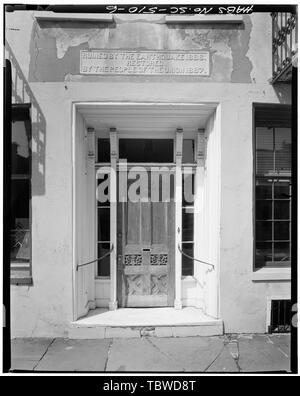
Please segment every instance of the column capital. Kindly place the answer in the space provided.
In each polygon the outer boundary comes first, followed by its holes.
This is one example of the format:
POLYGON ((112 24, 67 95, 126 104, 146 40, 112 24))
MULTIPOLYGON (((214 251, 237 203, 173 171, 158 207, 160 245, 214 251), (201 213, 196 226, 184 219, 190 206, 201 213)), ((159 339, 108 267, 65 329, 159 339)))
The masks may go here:
POLYGON ((176 131, 176 162, 181 162, 182 154, 183 135, 183 129, 181 128, 177 128, 176 131))
POLYGON ((110 127, 109 131, 110 135, 110 152, 111 160, 116 159, 117 159, 117 152, 118 154, 117 145, 117 129, 114 127, 110 127))

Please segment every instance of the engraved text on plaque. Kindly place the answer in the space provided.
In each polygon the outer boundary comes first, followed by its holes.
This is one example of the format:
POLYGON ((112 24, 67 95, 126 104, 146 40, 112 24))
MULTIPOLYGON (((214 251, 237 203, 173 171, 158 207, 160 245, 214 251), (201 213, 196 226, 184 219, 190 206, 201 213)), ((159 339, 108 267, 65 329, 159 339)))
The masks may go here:
POLYGON ((87 74, 124 75, 174 75, 197 76, 209 76, 210 72, 209 64, 210 60, 208 51, 134 51, 112 50, 82 50, 80 53, 80 74, 87 74))

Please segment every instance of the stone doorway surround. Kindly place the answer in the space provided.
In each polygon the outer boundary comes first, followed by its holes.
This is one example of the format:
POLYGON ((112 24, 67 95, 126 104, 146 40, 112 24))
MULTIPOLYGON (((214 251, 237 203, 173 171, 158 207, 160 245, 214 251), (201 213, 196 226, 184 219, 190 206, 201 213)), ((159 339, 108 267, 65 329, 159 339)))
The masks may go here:
MULTIPOLYGON (((120 103, 79 102, 73 104, 73 124, 72 129, 73 151, 73 303, 74 321, 88 313, 89 309, 94 309, 97 305, 95 274, 95 265, 77 269, 78 262, 91 260, 96 257, 96 247, 95 196, 91 194, 84 198, 81 189, 89 184, 91 191, 95 191, 95 136, 99 131, 108 130, 111 143, 111 169, 117 169, 117 139, 119 134, 125 137, 140 136, 147 133, 151 130, 153 137, 173 137, 175 141, 175 148, 176 184, 175 194, 181 197, 181 169, 182 129, 184 137, 195 136, 196 140, 197 165, 196 178, 196 213, 195 224, 205 227, 209 219, 204 219, 205 215, 203 209, 205 190, 210 189, 204 186, 205 168, 208 164, 212 165, 212 157, 207 162, 206 154, 214 150, 217 154, 220 131, 220 115, 219 106, 213 103, 120 103), (85 238, 81 238, 80 224, 84 223, 83 217, 89 230, 90 243, 85 238), (209 138, 212 142, 210 149, 207 145, 209 138), (88 204, 91 209, 87 210, 88 204)), ((218 253, 213 257, 215 268, 214 274, 209 274, 206 268, 196 267, 193 279, 181 279, 181 253, 176 248, 175 259, 175 298, 174 305, 175 309, 181 309, 183 305, 183 288, 191 282, 194 288, 198 290, 198 294, 193 296, 189 302, 189 290, 186 294, 188 302, 184 305, 191 305, 203 309, 205 313, 219 319, 219 272, 218 253), (208 287, 204 290, 200 291, 203 280, 208 287)), ((117 253, 115 249, 111 253, 111 275, 105 288, 109 285, 109 295, 107 303, 110 310, 118 309, 117 292, 117 253)), ((111 205, 111 242, 117 247, 116 234, 116 207, 111 205)), ((200 254, 202 259, 209 256, 208 252, 202 252, 205 242, 196 237, 195 244, 195 256, 200 254)), ((181 203, 175 208, 175 229, 181 228, 181 203)), ((111 197, 116 195, 116 179, 112 178, 110 191, 111 197)), ((214 162, 216 171, 210 173, 215 177, 218 173, 218 161, 214 162)), ((217 209, 213 223, 218 227, 218 210, 217 209)), ((176 246, 181 240, 181 233, 176 233, 176 246)), ((218 250, 218 237, 214 246, 218 250)), ((218 193, 217 185, 214 193, 218 193)))

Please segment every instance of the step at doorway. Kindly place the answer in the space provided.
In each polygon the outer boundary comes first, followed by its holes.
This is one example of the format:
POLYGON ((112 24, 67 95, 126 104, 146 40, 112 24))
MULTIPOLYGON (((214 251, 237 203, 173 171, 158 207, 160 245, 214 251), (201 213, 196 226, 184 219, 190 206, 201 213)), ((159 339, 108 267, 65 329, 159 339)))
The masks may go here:
POLYGON ((223 324, 222 320, 213 318, 206 315, 199 309, 192 307, 187 307, 177 310, 172 307, 165 307, 161 308, 121 308, 114 311, 103 309, 96 309, 89 312, 86 316, 71 323, 68 336, 74 339, 92 339, 115 338, 139 338, 144 336, 163 337, 211 336, 223 335, 223 324))

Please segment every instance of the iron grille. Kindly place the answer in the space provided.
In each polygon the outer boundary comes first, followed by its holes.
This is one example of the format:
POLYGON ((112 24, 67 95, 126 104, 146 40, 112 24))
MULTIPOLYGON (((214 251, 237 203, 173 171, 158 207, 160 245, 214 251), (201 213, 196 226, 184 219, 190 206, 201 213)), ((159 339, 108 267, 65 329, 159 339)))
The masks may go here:
POLYGON ((297 19, 296 14, 288 13, 272 13, 272 42, 273 76, 272 82, 290 82, 292 74, 292 63, 295 58, 296 60, 297 52, 297 19))
POLYGON ((291 300, 272 300, 271 305, 271 322, 269 328, 269 333, 283 333, 290 332, 291 328, 291 300))

